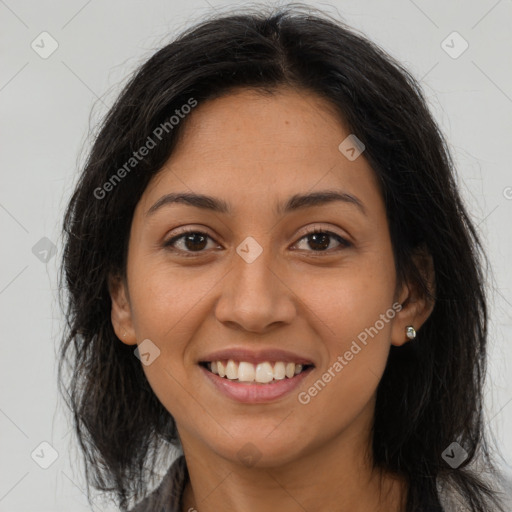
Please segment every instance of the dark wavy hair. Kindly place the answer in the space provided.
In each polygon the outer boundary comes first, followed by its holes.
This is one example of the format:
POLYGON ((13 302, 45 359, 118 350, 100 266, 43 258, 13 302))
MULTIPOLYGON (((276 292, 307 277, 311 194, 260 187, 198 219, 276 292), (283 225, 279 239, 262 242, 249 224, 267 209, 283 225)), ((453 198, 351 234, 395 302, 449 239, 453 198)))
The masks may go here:
POLYGON ((159 127, 192 98, 201 103, 245 87, 271 94, 282 86, 315 93, 335 108, 343 122, 367 146, 364 154, 379 179, 385 201, 399 284, 409 279, 428 295, 430 290, 413 258, 418 250, 425 247, 433 258, 435 274, 435 308, 416 339, 401 347, 392 347, 384 374, 378 387, 373 432, 373 457, 375 466, 407 478, 406 512, 426 510, 438 501, 438 482, 448 482, 470 512, 488 512, 490 504, 500 504, 492 485, 474 470, 473 463, 484 460, 486 471, 494 472, 482 412, 483 386, 486 363, 487 316, 483 249, 457 189, 453 163, 446 142, 429 111, 418 82, 400 64, 368 39, 324 13, 298 3, 274 8, 253 8, 237 13, 230 12, 203 20, 155 53, 132 76, 101 125, 69 203, 64 220, 64 251, 60 279, 66 324, 59 355, 59 386, 74 417, 74 427, 84 454, 87 485, 113 495, 122 509, 149 492, 148 482, 165 447, 180 445, 174 419, 153 394, 132 347, 119 342, 112 327, 108 276, 125 276, 127 246, 134 209, 147 185, 171 155, 187 119, 164 132, 161 141, 118 182, 112 178, 159 127), (455 440, 469 453, 462 466, 454 469, 443 460, 441 453, 455 440), (108 193, 98 192, 108 182, 112 184, 108 193))

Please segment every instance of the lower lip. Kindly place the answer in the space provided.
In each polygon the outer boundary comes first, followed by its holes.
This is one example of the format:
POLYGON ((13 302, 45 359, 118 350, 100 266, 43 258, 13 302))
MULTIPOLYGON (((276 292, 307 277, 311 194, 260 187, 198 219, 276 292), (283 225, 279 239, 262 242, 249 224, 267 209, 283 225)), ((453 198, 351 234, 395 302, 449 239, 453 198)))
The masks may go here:
POLYGON ((282 397, 290 393, 297 388, 307 375, 312 371, 313 367, 311 367, 290 379, 286 378, 281 380, 273 381, 267 384, 249 383, 241 383, 221 377, 211 372, 202 366, 199 366, 203 373, 221 393, 239 402, 252 404, 269 402, 282 397))

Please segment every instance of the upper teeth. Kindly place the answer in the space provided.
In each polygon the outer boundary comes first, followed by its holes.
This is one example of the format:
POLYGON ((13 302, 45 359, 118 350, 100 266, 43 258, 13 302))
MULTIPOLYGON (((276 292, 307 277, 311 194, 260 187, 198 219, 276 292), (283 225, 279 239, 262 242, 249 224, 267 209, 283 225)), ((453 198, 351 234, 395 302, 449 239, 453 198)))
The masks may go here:
POLYGON ((303 365, 290 362, 275 362, 273 365, 269 362, 263 362, 256 365, 243 361, 237 362, 231 359, 227 361, 214 361, 208 363, 208 367, 212 373, 233 380, 237 379, 242 382, 250 382, 267 383, 273 380, 281 380, 286 377, 291 378, 300 373, 303 369, 303 365))

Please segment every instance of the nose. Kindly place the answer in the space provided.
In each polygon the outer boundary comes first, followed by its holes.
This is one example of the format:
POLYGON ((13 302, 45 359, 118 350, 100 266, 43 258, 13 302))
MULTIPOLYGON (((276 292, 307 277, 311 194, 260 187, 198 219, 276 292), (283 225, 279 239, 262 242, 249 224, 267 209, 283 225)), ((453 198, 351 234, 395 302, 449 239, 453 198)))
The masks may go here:
POLYGON ((296 305, 295 296, 289 283, 289 276, 284 274, 283 267, 272 263, 272 256, 268 250, 264 250, 253 262, 249 263, 237 254, 234 255, 232 270, 228 273, 223 281, 221 295, 216 304, 215 313, 218 321, 230 327, 256 333, 265 333, 279 325, 290 324, 296 314, 296 305))

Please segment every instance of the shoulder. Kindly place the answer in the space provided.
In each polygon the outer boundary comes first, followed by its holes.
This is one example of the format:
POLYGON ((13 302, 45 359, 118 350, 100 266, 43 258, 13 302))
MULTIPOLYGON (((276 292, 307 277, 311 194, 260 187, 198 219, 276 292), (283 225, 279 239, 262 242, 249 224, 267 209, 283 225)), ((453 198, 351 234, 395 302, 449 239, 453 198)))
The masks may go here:
POLYGON ((132 508, 129 512, 181 512, 181 500, 184 488, 188 478, 188 474, 184 455, 182 455, 175 460, 157 488, 132 508))

